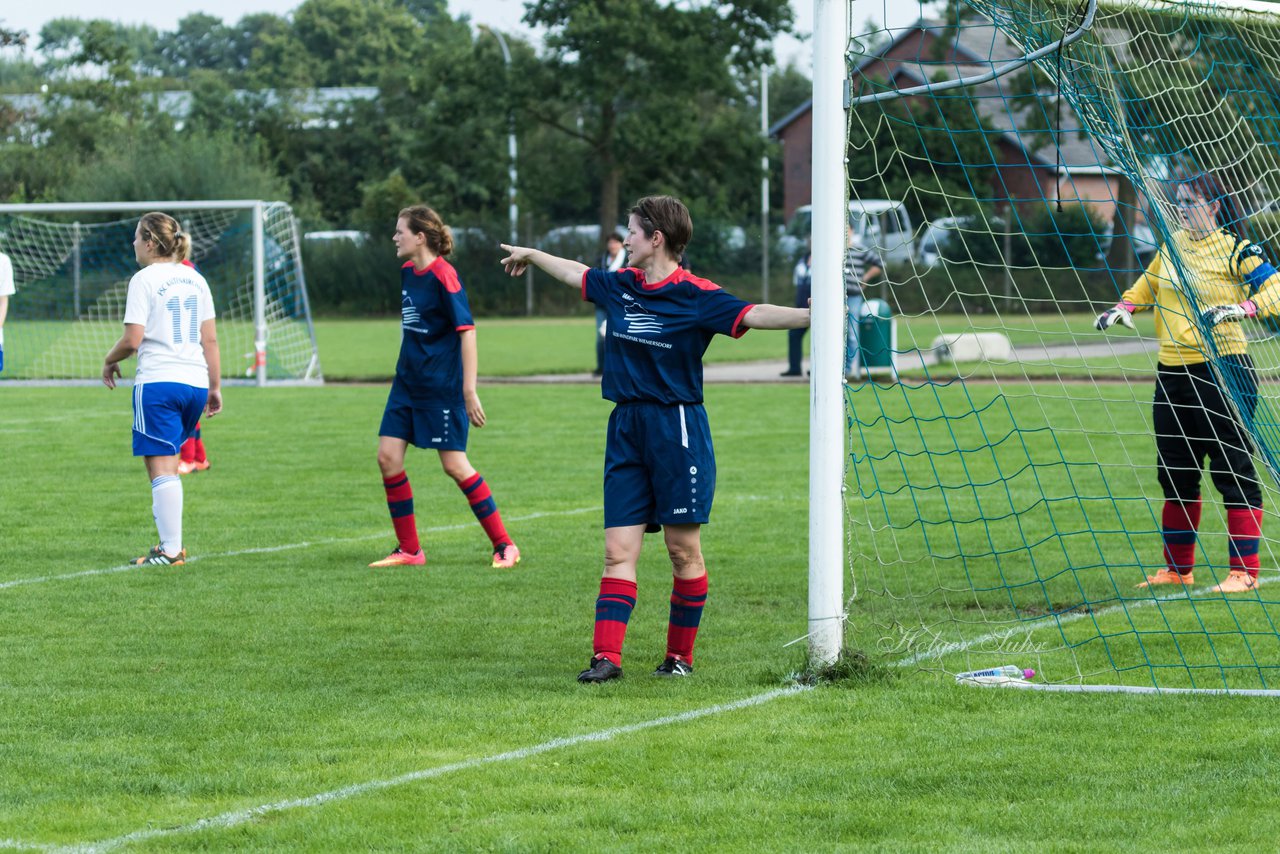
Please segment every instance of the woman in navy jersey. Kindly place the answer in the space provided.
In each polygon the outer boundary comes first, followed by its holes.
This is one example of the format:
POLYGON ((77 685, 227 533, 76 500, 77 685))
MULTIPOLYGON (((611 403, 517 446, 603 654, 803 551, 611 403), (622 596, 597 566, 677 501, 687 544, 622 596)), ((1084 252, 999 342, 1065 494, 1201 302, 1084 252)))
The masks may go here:
POLYGON ((620 676, 625 629, 636 600, 636 568, 645 533, 662 529, 674 572, 666 655, 655 676, 690 676, 694 642, 707 593, 707 575, 700 544, 700 526, 708 522, 716 479, 715 458, 702 393, 702 357, 715 333, 739 337, 750 328, 791 329, 809 326, 809 309, 749 304, 679 266, 693 232, 687 207, 671 196, 644 197, 631 209, 626 245, 631 266, 612 273, 530 248, 502 245, 509 255, 501 261, 510 275, 520 276, 530 263, 566 284, 582 288, 583 299, 605 309, 607 334, 602 395, 616 403, 608 425, 604 479, 605 566, 598 594, 592 659, 578 680, 597 684, 620 676))
POLYGON ((435 210, 420 204, 401 210, 393 237, 398 257, 406 259, 401 269, 402 342, 394 380, 380 426, 377 458, 398 543, 388 557, 370 564, 376 567, 426 564, 426 557, 418 537, 411 489, 404 465, 407 445, 436 450, 445 473, 458 484, 493 546, 492 567, 514 568, 521 554, 508 535, 488 486, 468 461, 466 450, 469 426, 482 427, 487 420, 476 390, 478 360, 475 328, 465 291, 455 269, 445 259, 454 249, 451 233, 435 210))

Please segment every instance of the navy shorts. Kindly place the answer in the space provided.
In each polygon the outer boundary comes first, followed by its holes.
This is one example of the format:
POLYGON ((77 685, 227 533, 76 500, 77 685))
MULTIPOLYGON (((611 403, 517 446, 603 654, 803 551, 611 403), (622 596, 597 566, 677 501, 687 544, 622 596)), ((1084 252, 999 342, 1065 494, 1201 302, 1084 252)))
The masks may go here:
POLYGON ((463 403, 445 407, 438 404, 416 404, 397 395, 393 392, 387 403, 379 430, 379 435, 403 439, 416 447, 428 449, 458 451, 466 451, 470 424, 463 403))
POLYGON ((133 456, 165 456, 178 455, 182 444, 191 435, 200 419, 207 401, 208 390, 174 382, 136 383, 133 388, 133 400, 134 418, 132 440, 133 456))
POLYGON ((604 475, 605 528, 637 525, 704 524, 708 523, 714 494, 716 474, 714 452, 705 408, 699 404, 624 403, 617 406, 610 415, 607 436, 604 475))

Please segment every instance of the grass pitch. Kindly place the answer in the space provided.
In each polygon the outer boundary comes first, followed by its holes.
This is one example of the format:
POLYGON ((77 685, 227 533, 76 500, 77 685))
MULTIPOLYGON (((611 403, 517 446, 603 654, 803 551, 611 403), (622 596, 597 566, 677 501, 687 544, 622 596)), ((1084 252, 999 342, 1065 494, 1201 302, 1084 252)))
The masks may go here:
MULTIPOLYGON (((815 850, 1150 850, 1273 846, 1276 744, 1273 701, 1218 697, 1054 696, 968 689, 913 667, 876 666, 861 680, 779 693, 802 660, 794 641, 806 632, 807 389, 795 386, 715 386, 707 392, 720 475, 713 521, 703 536, 712 583, 692 680, 649 678, 663 651, 670 570, 657 537, 647 542, 621 682, 581 687, 573 677, 587 661, 602 548, 600 486, 606 404, 593 386, 562 387, 488 386, 480 390, 491 424, 472 434, 470 457, 489 483, 525 559, 514 572, 488 569, 488 541, 431 453, 410 453, 409 469, 430 562, 425 568, 373 571, 365 565, 394 544, 373 453, 385 388, 228 389, 226 413, 205 424, 212 470, 185 478, 187 566, 123 570, 121 563, 154 543, 146 475, 129 453, 129 396, 120 390, 0 388, 0 844, 17 850, 85 846, 108 850, 815 850)), ((955 614, 920 601, 926 620, 955 614)))

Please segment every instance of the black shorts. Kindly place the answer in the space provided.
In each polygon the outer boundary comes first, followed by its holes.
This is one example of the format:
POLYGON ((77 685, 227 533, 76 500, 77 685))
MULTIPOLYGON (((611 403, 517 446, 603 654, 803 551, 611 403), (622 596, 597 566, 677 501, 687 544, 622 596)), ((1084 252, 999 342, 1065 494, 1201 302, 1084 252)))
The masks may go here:
POLYGON ((1232 390, 1225 392, 1208 363, 1179 366, 1159 365, 1153 405, 1153 423, 1156 436, 1158 477, 1166 498, 1186 503, 1199 498, 1204 465, 1207 457, 1212 478, 1228 507, 1261 507, 1262 493, 1252 455, 1252 442, 1236 414, 1251 420, 1257 403, 1257 387, 1251 360, 1245 355, 1222 357, 1217 365, 1232 390))

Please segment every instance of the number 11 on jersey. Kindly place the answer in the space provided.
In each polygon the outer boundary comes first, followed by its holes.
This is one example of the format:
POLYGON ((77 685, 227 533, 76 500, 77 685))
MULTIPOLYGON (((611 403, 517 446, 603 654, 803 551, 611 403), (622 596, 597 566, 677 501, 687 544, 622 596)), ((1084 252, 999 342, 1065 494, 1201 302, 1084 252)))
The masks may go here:
POLYGON ((199 343, 198 298, 193 295, 180 302, 178 297, 171 297, 164 306, 171 312, 173 323, 173 344, 183 344, 182 323, 182 313, 184 309, 190 314, 189 329, 189 343, 199 343))

